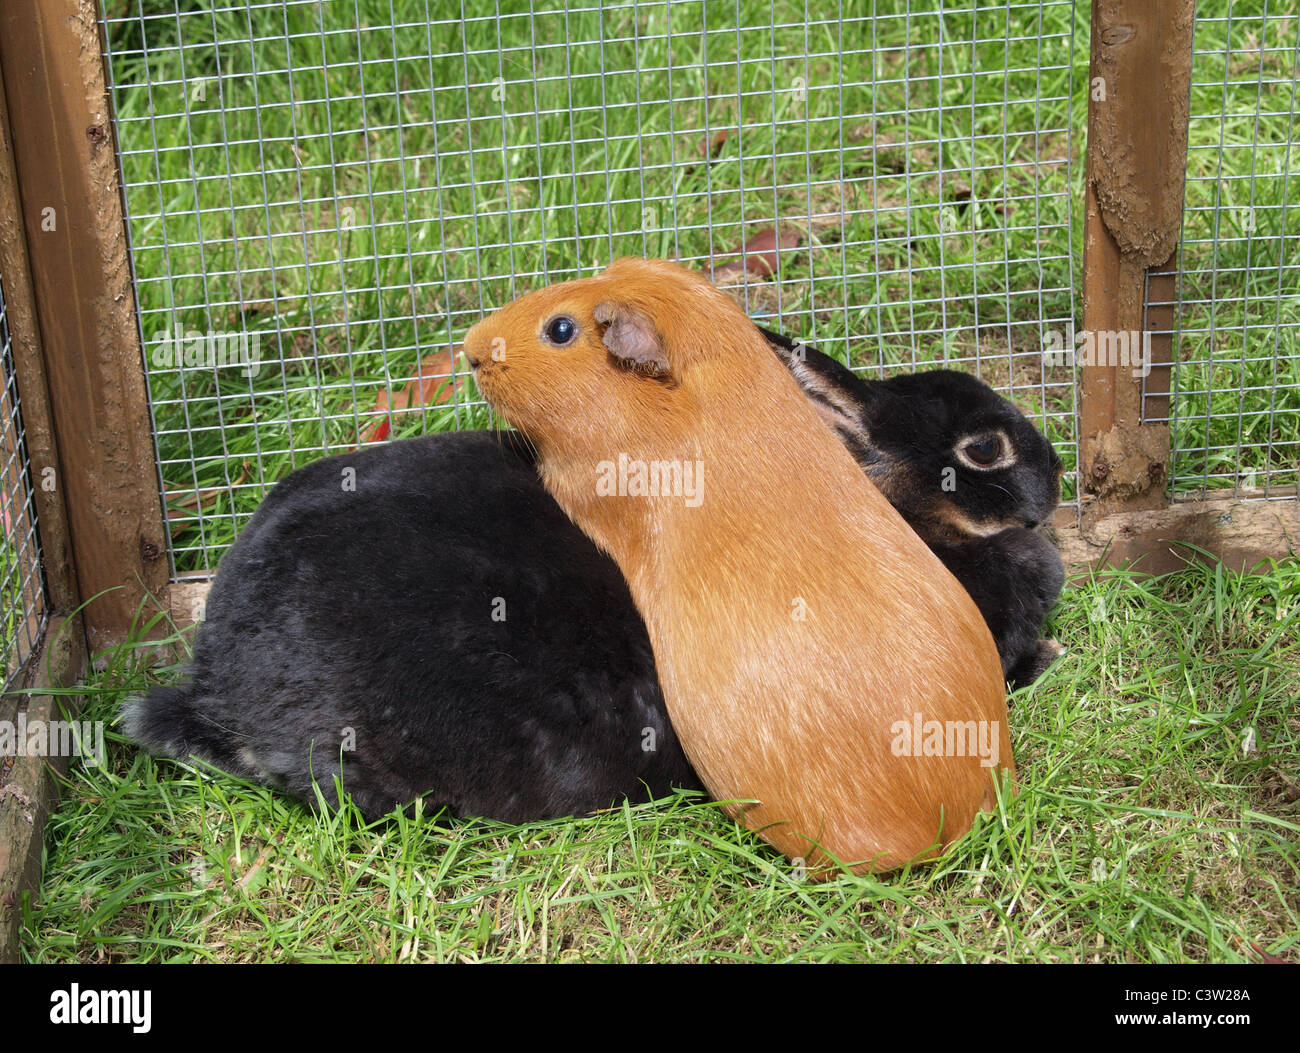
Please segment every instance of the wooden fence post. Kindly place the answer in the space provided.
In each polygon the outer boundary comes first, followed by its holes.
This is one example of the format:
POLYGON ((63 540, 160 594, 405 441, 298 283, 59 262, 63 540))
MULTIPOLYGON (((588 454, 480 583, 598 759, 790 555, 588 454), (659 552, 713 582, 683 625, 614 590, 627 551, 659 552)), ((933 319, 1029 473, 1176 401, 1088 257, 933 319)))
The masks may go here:
POLYGON ((1081 357, 1079 472, 1082 490, 1094 498, 1083 506, 1084 527, 1113 512, 1163 508, 1169 476, 1170 437, 1167 423, 1146 421, 1145 416, 1167 417, 1171 334, 1151 334, 1152 322, 1173 322, 1169 308, 1160 319, 1146 317, 1148 272, 1160 271, 1158 299, 1173 302, 1175 287, 1172 273, 1182 221, 1193 42, 1194 0, 1093 0, 1092 9, 1085 209, 1082 340, 1076 351, 1081 357))
POLYGON ((160 593, 168 580, 168 541, 158 488, 135 301, 94 0, 6 0, 0 11, 0 63, 8 105, 18 192, 58 450, 58 486, 64 497, 81 598, 91 601, 85 612, 86 633, 93 648, 121 638, 146 593, 160 593))
MULTIPOLYGON (((61 474, 24 227, 21 217, 6 95, 0 78, 0 268, 11 342, 11 348, 30 470, 33 503, 43 555, 47 602, 56 611, 72 611, 80 601, 63 492, 58 485, 41 485, 49 479, 56 483, 61 474)), ((27 484, 16 478, 10 482, 18 488, 27 484)))

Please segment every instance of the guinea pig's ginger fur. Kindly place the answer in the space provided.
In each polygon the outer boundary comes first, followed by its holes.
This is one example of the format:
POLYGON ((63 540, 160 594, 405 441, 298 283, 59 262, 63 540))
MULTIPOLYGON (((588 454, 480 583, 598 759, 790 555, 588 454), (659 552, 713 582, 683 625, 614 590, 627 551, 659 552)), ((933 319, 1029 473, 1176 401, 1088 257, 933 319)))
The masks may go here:
POLYGON ((550 286, 515 300, 470 329, 464 347, 482 391, 497 410, 536 444, 544 483, 571 518, 618 562, 647 625, 671 719, 700 778, 738 819, 813 872, 830 873, 827 854, 858 871, 882 871, 930 857, 968 830, 978 809, 992 807, 1000 772, 1014 773, 999 657, 985 622, 962 588, 871 484, 740 309, 702 277, 666 261, 621 259, 594 277, 550 286), (664 465, 658 486, 630 483, 637 466, 664 465), (672 483, 694 482, 694 500, 672 483))

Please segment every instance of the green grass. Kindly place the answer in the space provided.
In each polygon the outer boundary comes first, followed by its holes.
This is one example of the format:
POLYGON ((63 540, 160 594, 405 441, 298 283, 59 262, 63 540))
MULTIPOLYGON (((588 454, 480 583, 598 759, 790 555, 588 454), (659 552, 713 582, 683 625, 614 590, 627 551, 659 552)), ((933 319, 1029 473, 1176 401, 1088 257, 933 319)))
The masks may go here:
MULTIPOLYGON (((843 877, 818 886, 797 879, 786 861, 703 799, 686 796, 593 817, 522 825, 398 817, 367 827, 350 808, 318 814, 227 776, 143 755, 109 732, 109 763, 102 769, 75 766, 50 827, 42 896, 23 905, 24 955, 32 961, 966 961, 1236 962, 1260 960, 1252 945, 1295 961, 1300 917, 1300 637, 1300 567, 1293 560, 1255 577, 1197 568, 1156 580, 1110 573, 1067 591, 1050 627, 1070 650, 1037 684, 1015 696, 1010 714, 1021 790, 935 864, 879 879, 843 877)), ((139 647, 112 651, 86 698, 86 719, 114 720, 122 699, 154 682, 139 647)))

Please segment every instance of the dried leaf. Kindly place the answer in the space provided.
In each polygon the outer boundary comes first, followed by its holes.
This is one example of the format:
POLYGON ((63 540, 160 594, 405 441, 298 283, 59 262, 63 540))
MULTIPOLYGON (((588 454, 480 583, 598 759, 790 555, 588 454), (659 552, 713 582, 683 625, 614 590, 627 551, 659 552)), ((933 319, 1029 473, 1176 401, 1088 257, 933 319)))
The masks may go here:
POLYGON ((735 130, 730 128, 723 128, 715 131, 711 136, 703 135, 697 146, 697 153, 704 158, 716 157, 723 146, 735 130))
POLYGON ((1263 963, 1270 964, 1286 964, 1286 960, 1263 949, 1261 945, 1252 941, 1250 944, 1251 948, 1261 957, 1263 963))
POLYGON ((728 284, 738 281, 747 273, 758 278, 765 278, 777 271, 780 250, 797 247, 803 241, 803 235, 796 230, 787 228, 779 233, 775 227, 767 227, 760 230, 745 240, 739 251, 741 259, 731 259, 736 253, 727 253, 715 258, 712 267, 712 279, 715 284, 728 284), (718 260, 731 260, 718 266, 718 260))
POLYGON ((375 403, 366 416, 384 415, 384 418, 363 432, 361 445, 384 441, 391 435, 390 413, 394 416, 423 406, 443 404, 452 398, 452 377, 455 372, 456 361, 461 351, 461 345, 455 345, 423 360, 420 364, 418 377, 410 381, 394 394, 390 402, 388 390, 378 392, 375 403))

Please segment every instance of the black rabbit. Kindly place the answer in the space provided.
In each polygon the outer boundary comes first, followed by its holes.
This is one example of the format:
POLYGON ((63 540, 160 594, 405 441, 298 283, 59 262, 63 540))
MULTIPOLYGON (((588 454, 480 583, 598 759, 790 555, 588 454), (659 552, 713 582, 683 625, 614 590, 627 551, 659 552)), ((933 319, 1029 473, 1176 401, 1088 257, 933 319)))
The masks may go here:
POLYGON ((827 355, 760 327, 822 416, 851 451, 867 475, 969 592, 993 634, 1007 679, 1016 687, 1033 682, 1064 649, 1055 641, 1041 639, 1041 626, 1063 587, 1064 569, 1057 549, 1035 529, 1047 519, 1058 503, 1062 462, 1048 441, 1014 406, 972 375, 943 369, 867 382, 827 355))
MULTIPOLYGON (((467 433, 428 436, 323 459, 299 469, 274 486, 221 564, 195 644, 189 684, 155 689, 126 705, 125 733, 157 754, 197 757, 310 802, 316 785, 334 803, 336 775, 364 815, 379 816, 422 795, 433 808, 515 822, 589 812, 628 798, 660 797, 672 788, 701 789, 669 723, 647 634, 617 566, 571 523, 543 488, 526 445, 516 434, 467 433)), ((1024 526, 1041 519, 1055 502, 1056 470, 1046 443, 1019 413, 972 377, 939 373, 869 384, 811 348, 786 361, 876 483, 964 582, 991 625, 1006 667, 1010 642, 1020 670, 1027 633, 1036 644, 1043 616, 1061 584, 1041 572, 1050 547, 1024 526), (895 417, 942 414, 967 436, 1004 435, 1032 452, 1007 488, 963 484, 941 499, 926 485, 952 457, 950 432, 936 427, 895 428, 895 417), (945 514, 955 524, 1016 523, 1023 550, 1005 535, 942 528, 945 514), (963 570, 990 560, 998 575, 972 586, 963 570)), ((796 346, 769 333, 778 351, 796 346)))
POLYGON ((273 488, 222 561, 196 640, 189 685, 155 690, 126 709, 125 732, 152 751, 182 758, 191 755, 311 802, 314 779, 332 802, 336 774, 366 816, 380 815, 421 795, 453 812, 516 822, 591 811, 641 791, 660 797, 673 787, 701 788, 673 732, 659 688, 649 640, 619 569, 573 525, 542 487, 529 452, 517 433, 463 432, 422 437, 319 460, 293 472, 273 488))

